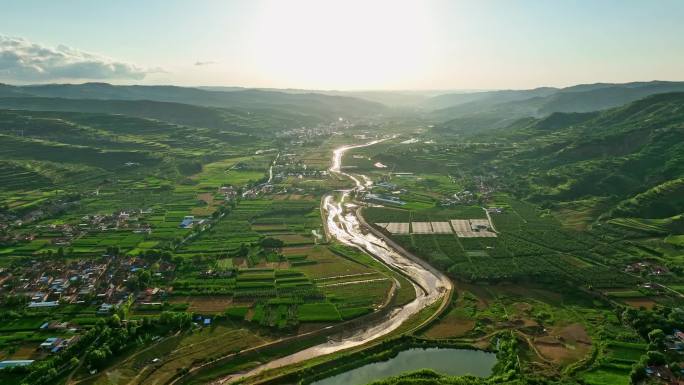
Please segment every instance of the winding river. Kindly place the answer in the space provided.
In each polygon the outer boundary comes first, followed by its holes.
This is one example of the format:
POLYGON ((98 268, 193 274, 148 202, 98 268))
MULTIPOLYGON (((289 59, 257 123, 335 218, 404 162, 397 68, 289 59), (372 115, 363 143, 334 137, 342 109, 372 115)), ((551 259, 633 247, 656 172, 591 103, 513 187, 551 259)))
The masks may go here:
POLYGON ((453 287, 450 280, 440 272, 424 262, 414 257, 404 255, 393 248, 380 238, 368 232, 364 232, 356 213, 356 205, 348 201, 351 193, 365 190, 372 185, 372 181, 364 175, 353 175, 342 171, 342 158, 344 153, 352 149, 374 145, 384 140, 375 140, 367 143, 340 147, 334 150, 330 172, 350 179, 356 184, 353 188, 329 194, 323 200, 327 231, 329 235, 342 243, 365 251, 383 263, 409 277, 416 290, 416 297, 412 302, 392 310, 387 316, 371 324, 331 337, 327 343, 313 346, 295 353, 269 362, 243 373, 238 373, 221 379, 220 383, 228 383, 256 375, 266 370, 282 367, 364 344, 388 334, 395 330, 403 323, 421 310, 435 303, 453 287))

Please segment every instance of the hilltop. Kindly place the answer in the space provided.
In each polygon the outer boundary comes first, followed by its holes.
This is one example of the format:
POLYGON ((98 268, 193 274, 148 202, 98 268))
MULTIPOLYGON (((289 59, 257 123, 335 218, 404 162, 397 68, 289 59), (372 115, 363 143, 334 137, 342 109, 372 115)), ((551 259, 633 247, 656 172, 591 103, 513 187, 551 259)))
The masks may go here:
POLYGON ((621 106, 655 94, 675 92, 684 92, 684 82, 653 81, 618 84, 603 83, 580 85, 558 89, 554 88, 541 88, 530 90, 493 91, 467 94, 452 94, 442 95, 428 99, 423 105, 430 110, 429 115, 436 123, 441 132, 452 134, 472 133, 505 127, 522 118, 529 117, 541 118, 555 112, 580 113, 604 110, 621 106))
POLYGON ((383 112, 385 108, 382 104, 351 97, 327 95, 312 93, 293 93, 248 89, 241 89, 230 91, 217 91, 189 87, 169 86, 113 85, 106 83, 84 83, 82 84, 54 84, 19 86, 3 85, 0 89, 0 97, 37 97, 75 99, 147 101, 182 103, 199 106, 224 108, 261 109, 281 110, 321 118, 335 118, 339 116, 359 116, 383 112))
POLYGON ((599 210, 595 215, 658 218, 672 217, 684 212, 684 207, 679 198, 679 179, 684 175, 684 93, 669 93, 650 96, 623 106, 594 113, 555 113, 543 118, 523 119, 508 127, 489 132, 486 137, 515 143, 516 148, 504 154, 491 164, 517 180, 515 189, 534 201, 552 206, 577 201, 599 210))

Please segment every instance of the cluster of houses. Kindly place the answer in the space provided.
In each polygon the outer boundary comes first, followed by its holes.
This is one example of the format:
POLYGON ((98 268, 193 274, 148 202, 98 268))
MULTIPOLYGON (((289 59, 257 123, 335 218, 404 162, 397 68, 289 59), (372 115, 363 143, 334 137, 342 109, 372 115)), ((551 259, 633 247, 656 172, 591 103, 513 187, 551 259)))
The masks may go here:
POLYGON ((255 198, 263 194, 268 194, 272 192, 274 188, 272 184, 268 183, 263 183, 249 189, 246 189, 242 194, 242 198, 251 199, 255 198))
MULTIPOLYGON (((287 193, 287 190, 277 191, 274 183, 290 178, 299 179, 323 179, 329 175, 328 170, 320 170, 308 168, 308 166, 296 158, 296 154, 285 154, 280 156, 276 164, 273 165, 273 172, 270 181, 258 184, 241 192, 241 197, 245 199, 253 199, 266 194, 280 194, 287 193)), ((220 192, 225 194, 225 199, 230 200, 234 198, 238 191, 231 187, 221 187, 220 192)), ((303 192, 303 189, 296 190, 303 192)))
MULTIPOLYGON (((27 265, 19 267, 12 272, 7 272, 6 279, 14 278, 19 282, 11 287, 12 294, 29 296, 30 300, 27 306, 31 308, 46 308, 59 306, 60 302, 78 302, 80 297, 84 297, 100 285, 109 264, 90 260, 83 260, 65 265, 62 261, 32 261, 27 265)), ((7 290, 4 285, 1 290, 7 290)))
POLYGON ((145 216, 152 213, 152 209, 132 209, 130 210, 122 210, 115 212, 110 215, 104 215, 96 214, 83 216, 78 226, 82 229, 105 231, 110 230, 132 229, 135 233, 151 233, 151 226, 143 221, 145 216))
MULTIPOLYGON (((127 281, 141 269, 149 268, 144 260, 130 257, 104 256, 99 260, 85 259, 67 263, 61 260, 47 261, 27 260, 24 264, 10 268, 0 269, 0 297, 6 294, 28 297, 27 309, 45 310, 71 304, 98 305, 97 315, 108 315, 125 302, 130 300, 133 294, 132 289, 127 286, 127 281)), ((53 320, 43 323, 39 328, 39 332, 47 334, 46 339, 36 347, 38 354, 55 354, 73 344, 80 338, 78 334, 80 327, 73 322, 53 320)), ((135 300, 142 304, 159 303, 165 299, 166 290, 154 287, 138 291, 135 300)), ((0 369, 31 364, 34 360, 0 360, 0 369)), ((161 261, 156 276, 175 270, 175 266, 169 262, 161 261)))
POLYGON ((222 186, 218 188, 218 193, 222 195, 223 196, 225 201, 231 201, 235 199, 236 198, 238 194, 238 190, 233 187, 235 186, 230 185, 228 186, 222 186))
POLYGON ((73 336, 64 338, 60 337, 51 337, 47 338, 44 342, 39 345, 40 350, 52 353, 57 353, 62 350, 74 343, 80 338, 77 334, 73 336))
MULTIPOLYGON (((71 304, 98 305, 97 315, 108 315, 118 306, 129 300, 132 294, 131 288, 127 287, 127 280, 140 269, 147 268, 146 263, 140 259, 125 257, 103 256, 100 260, 86 259, 70 262, 62 260, 27 260, 18 266, 0 270, 0 296, 9 295, 27 298, 26 308, 42 311, 71 304)), ((40 334, 47 334, 46 339, 37 346, 37 354, 55 354, 68 347, 78 340, 80 327, 75 323, 62 320, 52 320, 43 323, 39 328, 40 334)), ((155 300, 163 295, 165 291, 155 288, 140 291, 137 300, 144 301, 155 300)), ((0 368, 30 365, 34 360, 5 360, 0 363, 0 368)), ((172 271, 175 266, 166 262, 161 262, 158 271, 172 271)))
POLYGON ((440 203, 441 206, 450 206, 464 204, 471 204, 476 202, 476 198, 474 193, 468 190, 464 190, 453 194, 450 198, 443 199, 440 203))
MULTIPOLYGON (((65 246, 70 244, 72 240, 86 233, 85 230, 71 224, 51 224, 47 225, 37 225, 29 232, 14 232, 8 231, 4 234, 0 235, 0 243, 23 243, 30 242, 45 234, 49 234, 51 238, 50 241, 53 245, 60 246, 65 246)), ((6 223, 4 229, 8 229, 6 223)))
MULTIPOLYGON (((75 333, 79 330, 68 323, 46 322, 41 326, 39 330, 46 333, 55 332, 63 336, 59 337, 48 337, 36 347, 36 354, 31 355, 31 358, 36 358, 51 354, 56 354, 77 342, 81 337, 75 333), (65 334, 64 332, 67 328, 72 334, 65 334)), ((21 359, 19 360, 6 360, 0 361, 0 369, 22 366, 27 366, 32 364, 36 360, 32 359, 21 359)))
POLYGON ((328 171, 322 170, 318 170, 308 169, 310 170, 303 169, 299 170, 293 169, 283 170, 278 172, 274 175, 274 179, 276 178, 282 180, 291 177, 300 179, 307 178, 315 178, 320 179, 328 176, 328 171))
POLYGON ((630 273, 636 274, 640 274, 644 273, 649 275, 658 276, 665 275, 669 273, 669 271, 666 267, 659 264, 648 262, 635 262, 625 267, 625 272, 630 273))
POLYGON ((304 127, 304 126, 283 131, 276 134, 277 137, 290 140, 290 145, 301 145, 321 137, 326 137, 349 129, 355 125, 344 118, 339 118, 328 123, 322 123, 312 127, 304 127))
POLYGON ((4 234, 0 234, 0 243, 8 244, 12 244, 25 242, 29 242, 33 241, 36 237, 36 233, 17 233, 7 232, 4 234))
MULTIPOLYGON (((78 304, 102 303, 99 313, 107 313, 118 304, 128 299, 131 293, 126 284, 127 280, 139 270, 147 267, 146 262, 140 259, 129 257, 106 257, 101 260, 84 259, 66 264, 62 260, 48 261, 34 261, 9 271, 0 272, 0 294, 4 291, 10 294, 27 296, 29 300, 27 308, 53 308, 65 303, 78 304)), ((175 266, 164 261, 160 266, 160 271, 172 271, 175 266)), ((150 298, 164 293, 144 293, 150 298)))
POLYGON ((385 180, 377 183, 372 186, 372 192, 364 194, 362 198, 364 201, 382 204, 389 204, 402 206, 407 203, 394 195, 398 195, 407 193, 407 189, 400 189, 397 185, 385 180), (385 193, 376 192, 379 190, 389 192, 385 193))
POLYGON ((155 302, 165 299, 167 294, 168 294, 166 290, 161 288, 155 287, 151 287, 145 289, 138 292, 136 299, 137 303, 144 305, 157 304, 161 304, 161 302, 155 302))
POLYGON ((63 223, 57 224, 45 224, 37 225, 27 232, 24 228, 19 231, 13 231, 7 223, 3 224, 0 230, 4 230, 0 237, 0 243, 11 244, 31 242, 37 238, 49 238, 51 244, 60 247, 69 246, 76 239, 92 231, 107 231, 130 230, 134 233, 139 233, 150 234, 152 231, 152 227, 144 221, 144 217, 153 211, 150 209, 133 209, 131 210, 123 210, 115 212, 109 215, 95 214, 83 216, 78 224, 63 223))
POLYGON ((7 215, 0 219, 3 222, 10 223, 14 226, 20 226, 41 220, 44 218, 49 217, 59 212, 65 211, 72 207, 76 206, 80 203, 76 200, 51 200, 42 205, 41 207, 24 214, 19 217, 7 215))
POLYGON ((274 169, 273 180, 283 180, 289 177, 301 179, 304 178, 323 178, 328 176, 328 170, 319 170, 310 168, 297 157, 297 154, 287 153, 279 157, 277 164, 274 165, 274 169))

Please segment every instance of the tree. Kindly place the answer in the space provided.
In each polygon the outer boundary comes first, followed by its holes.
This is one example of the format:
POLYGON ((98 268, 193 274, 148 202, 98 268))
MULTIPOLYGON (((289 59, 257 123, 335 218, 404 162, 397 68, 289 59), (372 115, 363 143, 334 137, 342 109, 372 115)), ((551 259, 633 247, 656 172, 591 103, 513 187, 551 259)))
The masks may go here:
POLYGON ((283 247, 285 243, 281 240, 276 238, 269 237, 265 237, 267 238, 263 238, 260 242, 260 244, 263 248, 270 249, 278 249, 283 247))
POLYGON ((189 327, 192 323, 192 313, 180 312, 163 311, 160 316, 160 323, 162 324, 169 325, 171 328, 181 330, 189 327))
POLYGON ((146 288, 151 282, 152 276, 149 270, 143 269, 145 270, 140 270, 138 273, 138 278, 140 287, 142 288, 146 288))
POLYGON ((109 322, 110 326, 115 327, 117 328, 121 326, 121 319, 118 314, 113 314, 109 320, 109 322))
POLYGON ((126 287, 131 291, 137 291, 140 287, 139 283, 139 279, 137 275, 133 275, 129 276, 126 282, 126 287))
POLYGON ((87 356, 87 360, 88 364, 94 367, 98 368, 102 368, 106 363, 111 353, 107 345, 103 345, 102 347, 95 349, 91 350, 87 356))
POLYGON ((650 342, 653 346, 657 348, 661 348, 664 347, 665 334, 662 329, 652 329, 648 334, 648 338, 650 342))
POLYGON ((3 304, 6 306, 11 308, 22 307, 28 303, 30 298, 28 296, 24 295, 13 295, 9 294, 3 297, 3 304))
POLYGON ((646 355, 648 364, 653 365, 664 365, 666 362, 666 358, 664 354, 658 351, 648 351, 646 355))
POLYGON ((240 246, 240 247, 237 253, 238 257, 247 257, 249 253, 249 249, 245 243, 241 243, 240 246))
POLYGON ((646 373, 644 367, 638 364, 635 364, 632 368, 631 372, 630 373, 630 379, 632 384, 636 384, 640 382, 646 378, 646 373))

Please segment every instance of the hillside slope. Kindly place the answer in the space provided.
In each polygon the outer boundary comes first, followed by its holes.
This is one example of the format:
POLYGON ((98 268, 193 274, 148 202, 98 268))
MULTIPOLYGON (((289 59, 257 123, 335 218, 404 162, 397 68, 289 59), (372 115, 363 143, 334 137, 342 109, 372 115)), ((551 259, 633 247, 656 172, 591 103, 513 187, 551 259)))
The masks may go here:
MULTIPOLYGON (((684 92, 684 82, 667 82, 655 81, 620 84, 603 84, 581 85, 560 89, 525 90, 505 93, 503 95, 511 94, 517 96, 509 101, 498 92, 481 93, 477 96, 468 94, 451 99, 455 104, 449 107, 434 110, 429 116, 439 123, 435 129, 442 133, 468 134, 506 127, 516 120, 525 117, 543 117, 555 112, 580 113, 611 109, 655 94, 677 92, 684 92), (465 98, 475 99, 468 102, 454 102, 465 98)), ((430 99, 437 106, 441 100, 449 99, 447 94, 430 99)))
POLYGON ((222 108, 208 107, 171 102, 119 100, 77 99, 42 97, 0 97, 0 108, 9 109, 41 111, 60 111, 117 114, 135 117, 160 120, 171 123, 190 126, 211 128, 260 135, 272 134, 275 130, 280 130, 315 125, 323 121, 320 118, 281 110, 261 108, 222 108))
POLYGON ((213 91, 189 87, 167 86, 142 86, 138 85, 124 86, 101 83, 86 83, 82 84, 55 84, 24 86, 18 87, 4 86, 5 90, 0 96, 5 96, 9 93, 16 92, 28 96, 75 99, 122 100, 144 100, 181 103, 201 106, 225 108, 257 108, 283 110, 328 119, 340 116, 362 116, 380 113, 386 109, 382 104, 351 97, 326 95, 311 93, 296 94, 273 91, 265 91, 248 89, 232 91, 213 91))
POLYGON ((160 121, 117 115, 86 113, 0 110, 0 191, 28 190, 55 185, 66 186, 95 185, 108 178, 142 178, 160 173, 169 178, 180 177, 189 172, 196 172, 202 159, 208 159, 241 148, 248 147, 256 138, 244 134, 172 124, 160 121))
POLYGON ((546 118, 521 121, 517 125, 494 131, 487 137, 516 143, 515 148, 493 164, 501 172, 517 181, 516 190, 536 201, 551 204, 570 201, 599 199, 614 202, 607 207, 613 215, 658 218, 669 217, 684 212, 684 206, 681 201, 681 179, 684 175, 684 93, 671 93, 651 96, 624 106, 598 113, 580 114, 557 113, 546 118))

